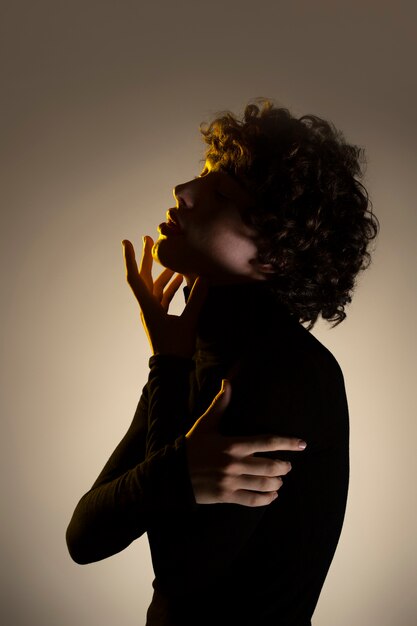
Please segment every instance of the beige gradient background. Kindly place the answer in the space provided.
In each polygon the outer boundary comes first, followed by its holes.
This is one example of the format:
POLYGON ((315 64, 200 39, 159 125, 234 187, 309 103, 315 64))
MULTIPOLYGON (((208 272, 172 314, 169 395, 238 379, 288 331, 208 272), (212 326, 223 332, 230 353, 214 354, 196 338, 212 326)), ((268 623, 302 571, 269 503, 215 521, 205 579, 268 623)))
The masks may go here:
POLYGON ((350 141, 366 147, 368 156, 366 181, 382 228, 371 268, 362 276, 346 322, 332 331, 320 324, 313 333, 333 352, 344 370, 351 415, 351 483, 344 530, 314 617, 314 626, 411 626, 417 623, 416 580, 416 370, 415 366, 416 258, 416 11, 414 2, 262 1, 166 2, 110 1, 19 0, 1 3, 1 292, 2 546, 1 623, 5 626, 142 626, 150 597, 152 575, 146 538, 141 538, 121 554, 84 568, 72 562, 65 548, 65 529, 78 498, 88 489, 129 424, 146 377, 149 350, 131 293, 125 282, 120 240, 127 237, 139 245, 142 233, 152 235, 172 201, 172 186, 197 174, 203 147, 197 125, 225 107, 239 112, 250 98, 269 95, 297 114, 314 113, 333 120, 350 141))

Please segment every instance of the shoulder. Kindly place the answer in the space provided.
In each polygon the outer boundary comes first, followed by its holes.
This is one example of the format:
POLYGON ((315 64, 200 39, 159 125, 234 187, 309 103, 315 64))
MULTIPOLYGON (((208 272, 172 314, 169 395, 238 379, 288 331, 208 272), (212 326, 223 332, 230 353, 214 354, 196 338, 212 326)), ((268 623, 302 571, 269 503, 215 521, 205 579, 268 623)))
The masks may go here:
POLYGON ((343 382, 343 373, 339 363, 334 354, 309 331, 300 324, 298 324, 298 328, 294 329, 293 335, 289 337, 289 343, 287 347, 290 353, 293 349, 299 359, 299 365, 315 375, 318 380, 322 379, 327 380, 330 378, 335 381, 343 382))
POLYGON ((282 376, 287 380, 294 379, 300 381, 313 378, 316 384, 320 382, 324 384, 331 381, 340 384, 344 383, 343 373, 339 363, 331 351, 301 324, 292 318, 288 317, 275 326, 271 326, 261 331, 265 339, 257 342, 258 348, 253 355, 258 362, 258 367, 262 370, 268 370, 271 376, 277 375, 282 376))
POLYGON ((340 365, 331 351, 299 323, 292 319, 277 326, 266 334, 263 328, 259 333, 259 340, 253 348, 241 371, 239 390, 244 401, 241 407, 251 405, 250 391, 256 389, 256 405, 251 406, 252 410, 257 412, 258 424, 262 425, 263 429, 269 428, 282 434, 298 432, 309 441, 319 439, 323 440, 348 431, 348 412, 344 378, 340 365))

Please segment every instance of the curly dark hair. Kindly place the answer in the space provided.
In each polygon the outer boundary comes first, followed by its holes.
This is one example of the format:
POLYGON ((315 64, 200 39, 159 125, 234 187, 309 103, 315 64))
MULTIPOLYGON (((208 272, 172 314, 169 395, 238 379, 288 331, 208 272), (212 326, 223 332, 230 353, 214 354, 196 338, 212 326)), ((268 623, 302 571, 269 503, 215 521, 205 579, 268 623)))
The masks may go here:
POLYGON ((368 266, 371 260, 368 244, 378 235, 379 223, 372 211, 372 204, 366 189, 359 179, 363 177, 365 162, 364 149, 347 143, 342 133, 332 123, 314 115, 293 116, 288 109, 277 106, 269 99, 261 98, 247 105, 241 118, 226 110, 210 123, 201 123, 200 131, 208 147, 204 157, 233 176, 255 196, 255 206, 241 216, 258 234, 258 262, 272 264, 274 271, 270 279, 271 289, 299 319, 311 329, 320 315, 335 326, 346 318, 345 306, 351 302, 357 274, 368 266))

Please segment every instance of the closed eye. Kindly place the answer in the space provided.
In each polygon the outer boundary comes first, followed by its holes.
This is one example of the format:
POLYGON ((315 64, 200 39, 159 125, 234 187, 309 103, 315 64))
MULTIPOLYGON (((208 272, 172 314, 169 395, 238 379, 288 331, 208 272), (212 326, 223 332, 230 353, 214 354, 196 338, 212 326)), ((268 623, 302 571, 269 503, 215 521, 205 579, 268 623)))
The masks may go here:
MULTIPOLYGON (((217 196, 225 200, 229 200, 231 199, 229 195, 222 190, 215 187, 214 191, 217 196)), ((195 179, 194 180, 203 178, 209 174, 210 174, 210 171, 206 166, 199 175, 192 177, 195 179)))
POLYGON ((217 189, 216 188, 215 192, 217 196, 228 201, 229 197, 221 191, 217 189))

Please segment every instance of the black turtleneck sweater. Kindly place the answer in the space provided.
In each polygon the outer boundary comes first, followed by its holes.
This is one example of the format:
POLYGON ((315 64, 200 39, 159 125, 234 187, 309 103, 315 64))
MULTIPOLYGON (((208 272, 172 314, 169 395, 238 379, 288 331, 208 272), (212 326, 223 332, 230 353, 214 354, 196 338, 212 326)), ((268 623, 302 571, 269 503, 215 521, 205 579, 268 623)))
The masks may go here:
POLYGON ((102 560, 126 548, 133 541, 147 532, 155 575, 153 599, 147 614, 146 626, 309 626, 340 536, 346 505, 349 470, 349 432, 348 411, 342 372, 332 354, 279 304, 263 283, 211 288, 200 318, 196 351, 193 359, 164 355, 151 356, 149 376, 129 429, 89 491, 79 500, 67 530, 67 544, 72 558, 80 564, 102 560), (196 505, 186 465, 185 434, 219 391, 222 377, 232 380, 232 399, 219 427, 225 435, 275 434, 306 439, 308 448, 300 453, 280 452, 274 456, 292 461, 292 468, 272 505, 254 508, 230 504, 196 505))

